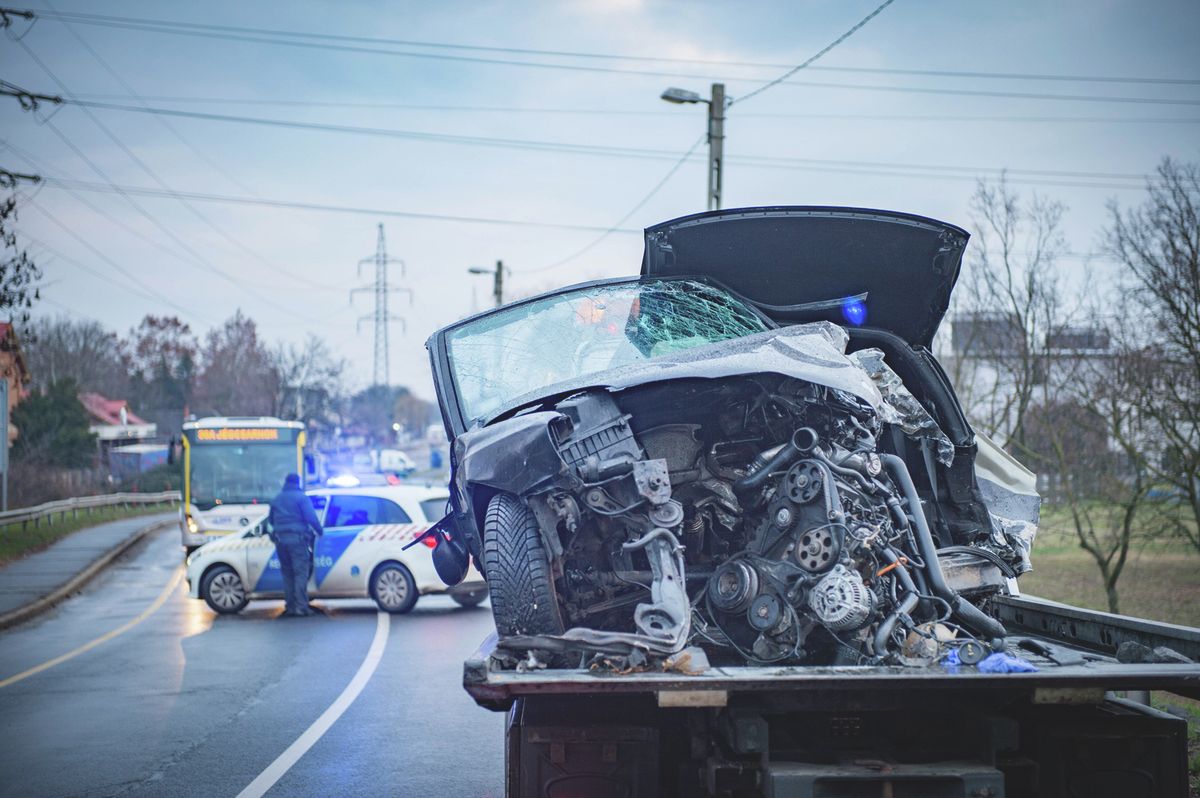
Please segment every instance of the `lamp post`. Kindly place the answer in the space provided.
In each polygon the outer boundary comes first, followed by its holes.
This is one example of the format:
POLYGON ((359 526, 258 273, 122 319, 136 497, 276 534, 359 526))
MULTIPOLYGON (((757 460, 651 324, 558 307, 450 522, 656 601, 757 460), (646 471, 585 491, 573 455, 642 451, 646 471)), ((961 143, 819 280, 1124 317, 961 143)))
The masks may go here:
POLYGON ((468 269, 469 273, 474 274, 492 275, 494 280, 493 289, 493 294, 496 307, 503 305, 503 289, 504 269, 502 261, 498 260, 494 270, 483 267, 471 267, 468 269))
POLYGON ((708 104, 708 120, 707 135, 709 150, 706 205, 708 210, 720 209, 722 188, 724 124, 726 100, 724 83, 714 83, 711 87, 711 99, 705 99, 696 92, 673 87, 666 89, 661 95, 661 99, 676 104, 687 104, 704 103, 708 104))

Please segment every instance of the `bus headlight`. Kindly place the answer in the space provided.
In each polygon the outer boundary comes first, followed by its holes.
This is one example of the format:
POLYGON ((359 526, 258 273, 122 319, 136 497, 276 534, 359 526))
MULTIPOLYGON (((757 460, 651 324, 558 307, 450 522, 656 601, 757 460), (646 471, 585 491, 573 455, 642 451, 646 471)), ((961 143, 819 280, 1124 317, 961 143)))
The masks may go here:
POLYGON ((191 534, 197 534, 199 531, 199 527, 194 518, 189 515, 186 518, 186 523, 188 530, 191 534))

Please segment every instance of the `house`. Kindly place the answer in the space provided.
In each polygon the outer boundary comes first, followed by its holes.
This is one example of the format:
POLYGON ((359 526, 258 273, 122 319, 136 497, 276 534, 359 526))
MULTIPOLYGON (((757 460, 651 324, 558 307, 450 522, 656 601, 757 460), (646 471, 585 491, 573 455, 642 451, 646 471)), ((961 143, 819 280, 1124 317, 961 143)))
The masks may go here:
POLYGON ((147 443, 157 435, 157 425, 146 421, 132 412, 125 399, 109 399, 97 393, 81 393, 78 398, 88 414, 91 421, 88 429, 97 436, 102 463, 108 463, 108 451, 114 447, 130 444, 147 443))
POLYGON ((12 411, 27 393, 25 386, 30 382, 30 376, 14 326, 10 323, 0 323, 0 373, 8 384, 8 419, 7 439, 10 446, 18 435, 18 431, 11 421, 12 411))

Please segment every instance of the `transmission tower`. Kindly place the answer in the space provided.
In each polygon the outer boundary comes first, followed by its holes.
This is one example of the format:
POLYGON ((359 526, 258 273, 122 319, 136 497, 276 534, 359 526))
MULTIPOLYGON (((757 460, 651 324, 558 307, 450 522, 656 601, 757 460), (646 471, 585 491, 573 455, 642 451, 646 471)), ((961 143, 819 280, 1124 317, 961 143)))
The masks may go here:
POLYGON ((362 316, 357 320, 356 329, 361 332, 362 321, 374 321, 374 352, 373 385, 386 385, 390 383, 389 366, 388 325, 392 322, 399 322, 402 330, 406 329, 404 317, 390 313, 388 306, 388 296, 392 293, 407 293, 412 302, 412 292, 409 288, 388 285, 388 264, 400 265, 400 275, 404 277, 404 261, 388 257, 383 224, 379 223, 378 228, 377 248, 374 255, 360 260, 358 264, 358 276, 362 276, 363 265, 374 264, 376 277, 372 283, 352 289, 350 293, 352 304, 354 293, 373 292, 375 300, 374 312, 362 316))

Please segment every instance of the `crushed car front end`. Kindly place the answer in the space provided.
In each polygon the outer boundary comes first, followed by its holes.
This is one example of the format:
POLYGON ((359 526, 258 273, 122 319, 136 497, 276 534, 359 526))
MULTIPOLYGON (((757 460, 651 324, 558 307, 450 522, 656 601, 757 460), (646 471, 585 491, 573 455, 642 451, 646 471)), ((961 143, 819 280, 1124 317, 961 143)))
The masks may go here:
MULTIPOLYGON (((444 566, 457 551, 476 560, 488 580, 501 649, 524 665, 598 663, 625 668, 680 655, 741 664, 926 663, 953 647, 997 648, 1006 630, 984 610, 988 597, 1010 591, 1027 563, 1038 514, 1030 475, 987 444, 983 477, 976 471, 978 444, 939 365, 913 334, 828 319, 856 301, 871 311, 869 291, 811 297, 811 303, 788 301, 786 319, 708 277, 671 275, 589 283, 537 297, 460 322, 436 333, 429 343, 444 418, 452 435, 452 513, 440 526, 444 566)), ((930 333, 928 318, 899 331, 930 333)), ((929 241, 945 250, 945 229, 939 227, 929 241)))

